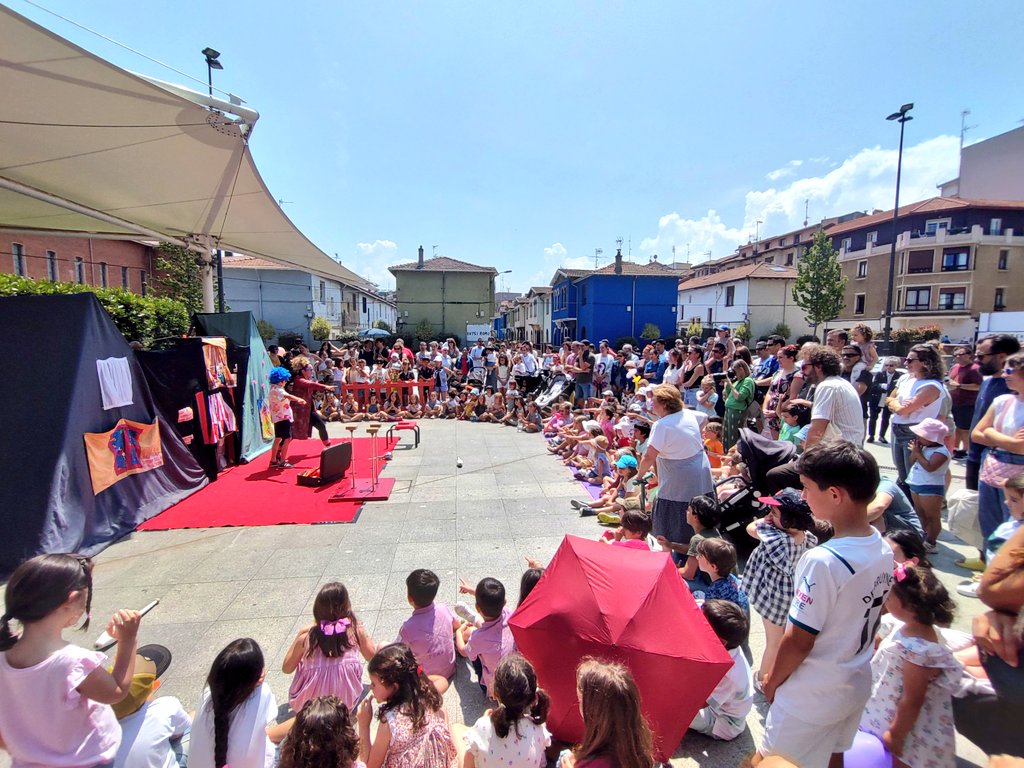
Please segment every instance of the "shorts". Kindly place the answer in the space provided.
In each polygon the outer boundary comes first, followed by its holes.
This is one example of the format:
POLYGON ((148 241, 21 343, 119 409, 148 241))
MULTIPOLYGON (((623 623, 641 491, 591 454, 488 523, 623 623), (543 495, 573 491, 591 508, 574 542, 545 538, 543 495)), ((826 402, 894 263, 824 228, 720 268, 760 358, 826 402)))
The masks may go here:
POLYGON ((945 487, 942 485, 929 485, 907 484, 913 494, 921 496, 945 496, 945 487))
POLYGON ((640 510, 640 500, 639 496, 632 496, 630 497, 624 497, 616 500, 616 504, 624 510, 640 510))
POLYGON ((859 726, 862 711, 858 710, 837 722, 822 724, 806 722, 773 705, 769 710, 760 752, 763 756, 778 755, 803 768, 827 768, 832 754, 845 752, 851 748, 859 726))
POLYGON ((292 422, 288 420, 283 420, 281 421, 274 422, 274 430, 275 438, 284 440, 291 438, 291 430, 292 422))
POLYGON ((975 408, 974 404, 966 405, 953 406, 951 410, 951 414, 953 418, 954 424, 957 429, 967 430, 971 429, 972 422, 975 408))

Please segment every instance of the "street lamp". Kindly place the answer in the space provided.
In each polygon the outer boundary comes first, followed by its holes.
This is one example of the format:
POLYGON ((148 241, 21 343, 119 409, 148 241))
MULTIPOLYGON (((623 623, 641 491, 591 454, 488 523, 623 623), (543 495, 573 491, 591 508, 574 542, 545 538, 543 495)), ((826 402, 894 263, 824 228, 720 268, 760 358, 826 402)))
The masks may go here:
POLYGON ((201 51, 205 58, 208 68, 208 80, 209 94, 212 98, 213 93, 212 88, 212 69, 223 70, 223 66, 218 60, 220 53, 212 48, 208 47, 201 51))
POLYGON ((894 208, 893 212, 891 244, 889 263, 884 332, 887 352, 891 354, 892 347, 891 336, 891 330, 893 307, 893 294, 895 273, 899 199, 903 144, 905 123, 913 119, 908 113, 914 107, 913 103, 906 103, 898 111, 891 114, 885 119, 889 121, 896 121, 900 123, 900 134, 894 208))

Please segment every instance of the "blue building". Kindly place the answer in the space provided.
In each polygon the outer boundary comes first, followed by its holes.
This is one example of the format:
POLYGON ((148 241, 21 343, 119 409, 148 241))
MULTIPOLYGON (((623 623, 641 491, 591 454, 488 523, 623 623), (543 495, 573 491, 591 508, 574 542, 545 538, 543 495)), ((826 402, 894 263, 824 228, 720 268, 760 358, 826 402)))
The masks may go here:
POLYGON ((639 337, 647 323, 657 326, 661 336, 675 336, 679 272, 655 261, 644 264, 623 261, 620 250, 614 262, 598 270, 558 269, 551 281, 552 344, 560 344, 567 340, 586 338, 594 342, 606 337, 611 341, 624 336, 639 337))

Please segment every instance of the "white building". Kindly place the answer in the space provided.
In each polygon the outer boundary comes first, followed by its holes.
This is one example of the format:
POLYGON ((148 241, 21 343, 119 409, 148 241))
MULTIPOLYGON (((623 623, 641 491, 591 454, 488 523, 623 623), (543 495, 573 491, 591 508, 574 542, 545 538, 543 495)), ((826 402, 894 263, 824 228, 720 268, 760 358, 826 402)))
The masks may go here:
POLYGON ((1024 126, 965 147, 961 151, 959 177, 939 185, 940 196, 984 200, 1024 200, 1024 126))
POLYGON ((541 345, 550 343, 551 337, 551 286, 540 286, 532 287, 526 295, 528 301, 526 317, 527 329, 527 338, 533 345, 541 345))
POLYGON ((803 312, 793 300, 792 289, 797 273, 795 269, 770 264, 760 263, 729 269, 722 272, 681 281, 679 285, 678 325, 683 332, 694 321, 701 323, 705 328, 727 325, 731 328, 747 323, 753 339, 769 334, 781 322, 790 328, 790 341, 803 334, 812 333, 803 312))
POLYGON ((278 334, 300 336, 311 344, 310 324, 315 317, 323 317, 331 324, 334 334, 357 332, 369 328, 378 320, 383 320, 394 330, 397 318, 397 310, 395 304, 378 295, 370 284, 339 265, 337 271, 309 272, 276 264, 262 259, 234 253, 223 257, 225 302, 235 311, 251 311, 257 320, 263 320, 273 325, 278 334))

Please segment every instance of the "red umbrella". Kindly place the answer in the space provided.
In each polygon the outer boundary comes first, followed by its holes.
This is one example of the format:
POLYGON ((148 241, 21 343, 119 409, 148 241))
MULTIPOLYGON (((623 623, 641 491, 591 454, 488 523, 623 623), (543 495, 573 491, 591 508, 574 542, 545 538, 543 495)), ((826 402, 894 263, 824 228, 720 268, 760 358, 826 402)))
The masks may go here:
POLYGON ((519 650, 535 667, 540 685, 550 694, 552 705, 547 725, 556 738, 579 743, 584 733, 576 692, 575 671, 580 661, 588 656, 622 663, 629 668, 639 688, 643 710, 654 734, 656 758, 667 762, 710 693, 734 663, 705 620, 668 554, 618 547, 567 535, 538 584, 509 620, 519 650))

